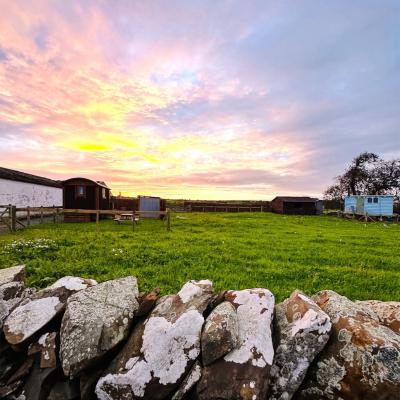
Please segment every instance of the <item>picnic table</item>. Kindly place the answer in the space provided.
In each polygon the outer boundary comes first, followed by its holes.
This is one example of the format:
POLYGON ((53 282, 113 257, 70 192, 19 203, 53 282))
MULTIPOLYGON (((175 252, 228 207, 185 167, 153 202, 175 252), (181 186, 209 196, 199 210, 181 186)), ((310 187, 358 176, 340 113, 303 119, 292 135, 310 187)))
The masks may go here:
POLYGON ((126 221, 132 222, 132 218, 136 225, 139 221, 139 216, 132 215, 132 213, 124 213, 126 214, 121 214, 117 215, 115 219, 113 220, 119 223, 126 221))

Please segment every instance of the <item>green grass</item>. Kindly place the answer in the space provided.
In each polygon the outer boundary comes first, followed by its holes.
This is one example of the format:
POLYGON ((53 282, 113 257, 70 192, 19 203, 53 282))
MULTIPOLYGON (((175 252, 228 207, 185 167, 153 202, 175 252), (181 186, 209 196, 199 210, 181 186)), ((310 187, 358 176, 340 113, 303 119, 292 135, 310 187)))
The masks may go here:
POLYGON ((100 281, 131 275, 138 277, 141 290, 148 290, 159 285, 163 294, 175 292, 189 279, 212 279, 217 289, 238 289, 254 287, 264 287, 270 289, 279 301, 288 296, 296 287, 310 294, 328 288, 354 299, 365 299, 400 300, 400 225, 380 223, 365 223, 330 217, 312 217, 284 216, 267 213, 215 214, 173 214, 171 232, 167 232, 163 222, 158 220, 142 220, 133 233, 131 225, 119 225, 112 221, 102 221, 98 232, 94 223, 72 224, 50 224, 38 225, 12 234, 0 235, 0 267, 7 267, 20 263, 26 263, 29 285, 43 287, 66 275, 71 275, 94 278, 100 281), (24 245, 18 250, 9 249, 12 241, 25 241, 39 238, 53 239, 54 243, 47 250, 24 245))

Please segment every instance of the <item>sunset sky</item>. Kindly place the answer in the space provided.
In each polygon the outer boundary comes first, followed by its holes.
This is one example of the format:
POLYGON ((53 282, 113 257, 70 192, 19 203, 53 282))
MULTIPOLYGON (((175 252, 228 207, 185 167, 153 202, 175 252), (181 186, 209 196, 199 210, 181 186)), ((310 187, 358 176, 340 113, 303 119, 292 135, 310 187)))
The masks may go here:
POLYGON ((0 0, 0 166, 58 179, 80 176, 106 181, 116 195, 154 194, 169 198, 214 199, 270 199, 277 194, 320 195, 353 157, 363 151, 374 151, 387 158, 400 157, 400 0, 306 1, 235 1, 171 0, 29 1, 0 0))

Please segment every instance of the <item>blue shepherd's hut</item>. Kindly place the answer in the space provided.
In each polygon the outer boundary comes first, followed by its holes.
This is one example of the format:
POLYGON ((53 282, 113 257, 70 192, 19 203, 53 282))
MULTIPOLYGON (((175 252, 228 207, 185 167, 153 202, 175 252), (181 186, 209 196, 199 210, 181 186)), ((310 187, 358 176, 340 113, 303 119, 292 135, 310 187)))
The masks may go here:
POLYGON ((371 216, 392 216, 393 212, 394 196, 388 195, 353 195, 345 197, 344 213, 351 213, 361 215, 367 214, 371 216))

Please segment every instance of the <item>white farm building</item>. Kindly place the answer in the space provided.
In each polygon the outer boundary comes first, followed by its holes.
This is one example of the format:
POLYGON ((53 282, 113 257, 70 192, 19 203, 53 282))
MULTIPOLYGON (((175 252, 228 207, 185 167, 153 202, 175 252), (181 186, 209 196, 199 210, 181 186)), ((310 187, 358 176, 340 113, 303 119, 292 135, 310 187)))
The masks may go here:
POLYGON ((6 168, 0 167, 0 205, 6 205, 10 204, 19 207, 42 207, 62 206, 63 202, 63 192, 61 184, 54 180, 6 168))

